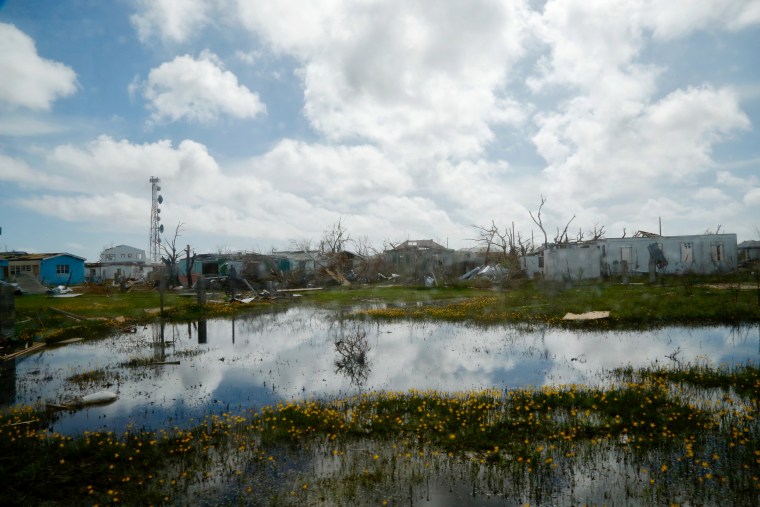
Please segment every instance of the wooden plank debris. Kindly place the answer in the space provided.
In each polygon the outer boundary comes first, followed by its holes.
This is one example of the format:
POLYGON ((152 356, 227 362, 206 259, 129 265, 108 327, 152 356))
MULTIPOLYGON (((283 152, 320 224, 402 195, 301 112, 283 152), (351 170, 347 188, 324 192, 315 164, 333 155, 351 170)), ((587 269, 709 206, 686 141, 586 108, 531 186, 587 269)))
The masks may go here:
POLYGON ((580 314, 568 313, 563 317, 563 320, 593 320, 607 318, 610 316, 610 311, 593 311, 580 314))
POLYGON ((48 309, 54 312, 61 314, 78 321, 85 321, 90 320, 86 318, 67 311, 62 310, 52 307, 48 307, 48 309))
POLYGON ((2 356, 2 360, 8 360, 27 354, 34 352, 46 346, 45 342, 38 342, 26 348, 4 356, 2 356))

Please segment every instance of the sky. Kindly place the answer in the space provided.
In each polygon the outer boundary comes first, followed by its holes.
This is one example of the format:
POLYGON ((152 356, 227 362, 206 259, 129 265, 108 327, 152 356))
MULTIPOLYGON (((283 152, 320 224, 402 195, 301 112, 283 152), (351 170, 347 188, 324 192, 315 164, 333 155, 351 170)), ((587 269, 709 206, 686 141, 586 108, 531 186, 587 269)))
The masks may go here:
POLYGON ((0 0, 0 249, 33 252, 69 252, 94 262, 105 247, 125 244, 149 251, 152 176, 160 177, 165 244, 181 224, 177 245, 189 244, 198 253, 246 250, 264 253, 318 240, 339 221, 352 237, 378 248, 409 239, 433 239, 452 248, 474 247, 479 227, 515 228, 524 238, 543 236, 533 220, 543 196, 542 221, 550 240, 572 219, 567 233, 572 238, 603 226, 607 237, 629 236, 639 230, 673 235, 736 232, 739 242, 760 237, 760 0, 256 0, 0 0))

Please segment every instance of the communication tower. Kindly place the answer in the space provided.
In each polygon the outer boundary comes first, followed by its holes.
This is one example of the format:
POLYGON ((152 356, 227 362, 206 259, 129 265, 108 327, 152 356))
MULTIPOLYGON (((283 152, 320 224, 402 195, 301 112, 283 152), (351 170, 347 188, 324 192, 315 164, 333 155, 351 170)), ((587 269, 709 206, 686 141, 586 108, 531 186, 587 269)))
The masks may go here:
POLYGON ((149 256, 151 263, 159 263, 161 258, 161 240, 160 236, 164 231, 164 226, 160 222, 160 216, 161 210, 159 206, 163 201, 163 197, 158 193, 161 191, 160 182, 160 178, 151 176, 150 181, 152 185, 151 215, 150 228, 150 239, 149 243, 150 247, 149 256))

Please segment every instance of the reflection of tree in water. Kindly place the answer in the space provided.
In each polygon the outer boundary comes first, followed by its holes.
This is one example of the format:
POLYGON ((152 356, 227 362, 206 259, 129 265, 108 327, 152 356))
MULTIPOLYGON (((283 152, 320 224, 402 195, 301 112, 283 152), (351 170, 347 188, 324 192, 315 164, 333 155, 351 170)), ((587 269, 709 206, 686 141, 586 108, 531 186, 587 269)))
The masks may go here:
POLYGON ((358 330, 351 334, 345 335, 336 339, 334 343, 338 358, 335 362, 336 369, 336 373, 341 373, 350 379, 351 383, 361 388, 367 380, 370 372, 371 364, 368 358, 368 353, 371 349, 366 336, 366 332, 358 330))

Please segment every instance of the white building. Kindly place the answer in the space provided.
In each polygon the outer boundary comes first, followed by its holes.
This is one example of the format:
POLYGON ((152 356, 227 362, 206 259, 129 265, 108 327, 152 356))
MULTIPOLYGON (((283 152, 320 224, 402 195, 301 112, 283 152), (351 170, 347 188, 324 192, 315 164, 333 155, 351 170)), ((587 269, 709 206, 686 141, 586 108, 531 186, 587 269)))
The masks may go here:
POLYGON ((87 278, 92 282, 98 283, 107 280, 118 280, 122 278, 139 280, 145 278, 152 268, 147 261, 145 250, 125 245, 121 245, 105 249, 101 252, 99 262, 95 263, 88 263, 86 266, 87 278))

